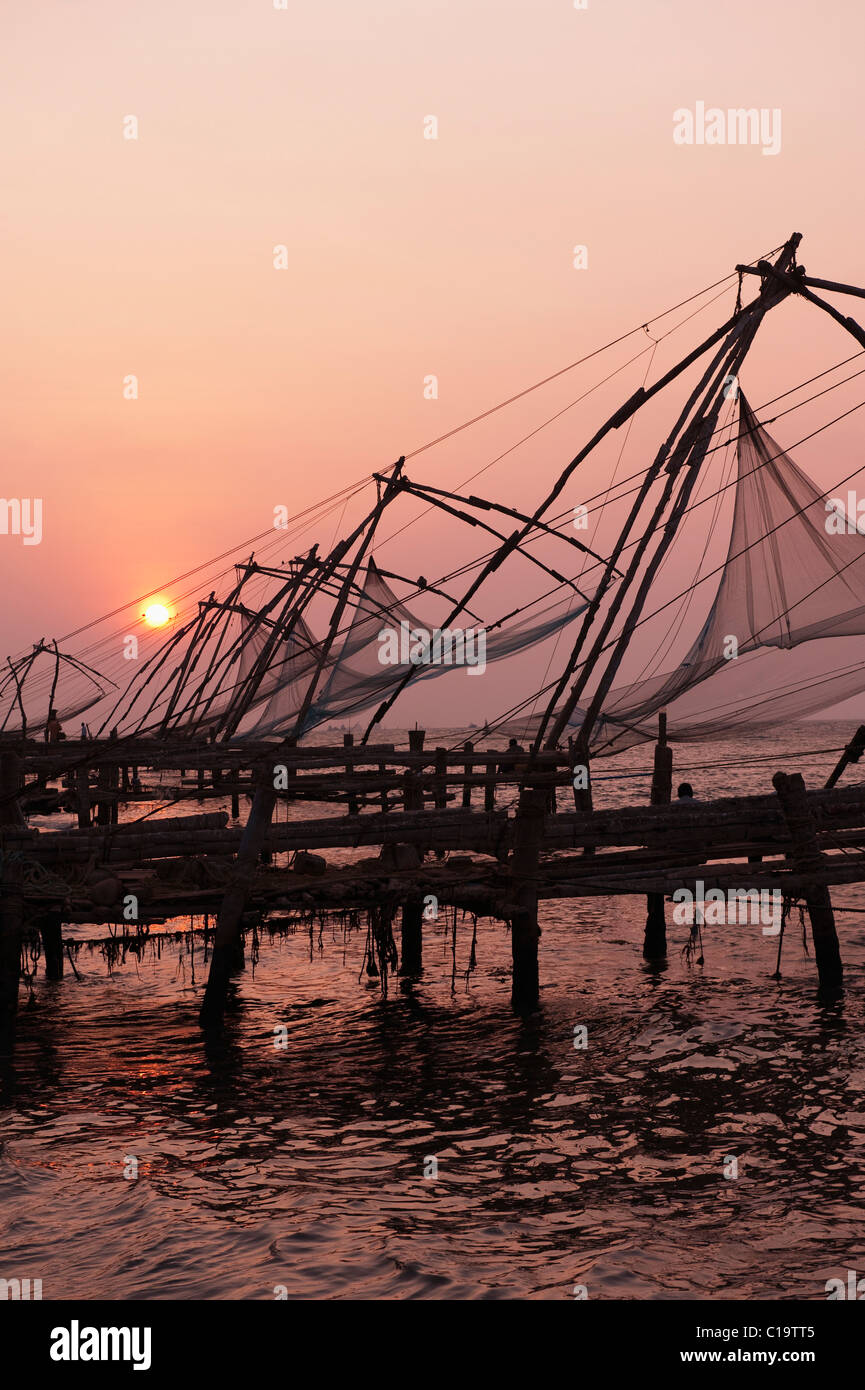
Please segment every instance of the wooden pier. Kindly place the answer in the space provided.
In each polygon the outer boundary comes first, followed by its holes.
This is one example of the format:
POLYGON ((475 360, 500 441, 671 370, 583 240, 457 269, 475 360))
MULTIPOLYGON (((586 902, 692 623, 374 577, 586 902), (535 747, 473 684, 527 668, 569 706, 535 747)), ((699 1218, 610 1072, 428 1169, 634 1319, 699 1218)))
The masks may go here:
MULTIPOLYGON (((539 902, 636 894, 650 903, 644 954, 651 960, 663 959, 667 946, 666 900, 675 892, 776 893, 808 909, 820 988, 836 992, 842 985, 842 965, 830 894, 831 885, 865 881, 865 786, 839 786, 834 771, 825 790, 806 790, 799 774, 775 773, 773 792, 710 802, 669 804, 672 757, 662 721, 655 759, 651 803, 596 810, 574 788, 572 752, 425 748, 423 732, 415 730, 409 750, 387 745, 266 749, 242 743, 195 747, 141 740, 7 746, 3 754, 2 907, 0 914, 0 1007, 5 1045, 12 1044, 22 953, 37 944, 51 978, 63 975, 63 925, 93 923, 132 933, 178 918, 206 915, 229 925, 211 959, 206 1025, 218 1023, 252 923, 288 914, 311 921, 329 914, 364 914, 386 932, 400 914, 401 975, 418 976, 423 969, 423 903, 507 923, 511 930, 514 1008, 536 1008, 539 992, 539 902), (244 861, 253 815, 242 826, 224 809, 135 819, 134 810, 142 800, 185 803, 190 799, 250 804, 262 783, 272 787, 275 803, 328 803, 332 814, 266 821, 244 861), (77 825, 54 831, 28 828, 17 807, 55 783, 58 797, 76 815, 77 825), (326 852, 348 849, 362 852, 352 863, 332 864, 326 852), (158 786, 154 779, 169 771, 176 781, 158 786), (133 818, 119 821, 119 807, 129 805, 133 818)), ((841 771, 856 758, 861 729, 841 759, 841 771)))

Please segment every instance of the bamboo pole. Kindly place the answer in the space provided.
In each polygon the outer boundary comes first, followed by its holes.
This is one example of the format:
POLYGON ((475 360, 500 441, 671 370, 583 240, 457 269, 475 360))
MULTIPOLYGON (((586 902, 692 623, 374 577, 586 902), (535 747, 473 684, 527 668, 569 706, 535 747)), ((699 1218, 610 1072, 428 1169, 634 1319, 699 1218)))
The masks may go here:
POLYGON ((825 789, 833 789, 848 765, 858 763, 865 748, 865 724, 858 727, 852 739, 845 749, 841 758, 825 783, 825 789))
POLYGON ((22 865, 19 860, 4 853, 0 865, 0 1055, 10 1055, 14 1050, 19 988, 20 954, 23 931, 23 886, 22 865))
MULTIPOLYGON (((19 853, 4 843, 0 852, 0 1054, 10 1056, 14 1049, 20 970, 20 953, 23 930, 23 867, 19 853)), ((21 814, 17 797, 20 762, 14 750, 7 750, 0 755, 0 827, 19 827, 21 814)))
MULTIPOLYGON (((278 764, 281 748, 291 746, 302 733, 304 724, 348 601, 353 581, 370 546, 383 511, 400 489, 400 476, 404 460, 400 459, 387 479, 373 509, 344 541, 339 543, 325 564, 322 576, 340 562, 357 541, 357 548, 332 614, 327 635, 322 644, 318 662, 297 715, 292 734, 259 770, 259 780, 237 856, 235 878, 224 896, 218 919, 209 974, 200 1016, 203 1025, 220 1023, 223 1015, 233 961, 242 932, 241 922, 250 880, 263 848, 277 799, 273 771, 274 764, 278 764)), ((303 605, 303 600, 297 604, 287 635, 300 615, 303 605)))
POLYGON ((538 893, 537 880, 540 848, 544 830, 546 795, 544 791, 527 784, 521 788, 515 827, 515 843, 511 861, 511 871, 516 908, 511 917, 512 972, 512 1006, 516 1011, 525 1012, 536 1008, 539 1000, 538 944, 540 935, 538 923, 538 893))
MULTIPOLYGON (((616 642, 581 725, 587 739, 626 649, 657 569, 673 540, 695 484, 724 397, 718 394, 724 379, 737 373, 766 312, 790 291, 789 287, 769 286, 764 282, 758 299, 735 317, 718 353, 707 368, 645 478, 597 592, 587 610, 575 647, 540 723, 535 742, 539 748, 544 729, 571 673, 575 670, 583 646, 612 576, 609 566, 617 560, 650 487, 657 478, 680 430, 682 434, 667 464, 668 477, 660 499, 632 555, 624 580, 618 587, 577 682, 557 714, 546 746, 557 745, 603 651, 608 635, 674 491, 680 472, 687 462, 688 471, 640 585, 623 630, 616 642), (701 391, 704 398, 686 427, 682 427, 701 391)), ((802 236, 795 233, 781 252, 775 265, 783 271, 792 260, 802 236)))
MULTIPOLYGON (((815 822, 806 796, 804 780, 799 773, 788 775, 780 771, 772 778, 790 835, 794 860, 800 873, 806 877, 821 870, 824 861, 817 844, 815 822)), ((839 990, 843 983, 843 970, 829 888, 824 884, 811 880, 805 890, 805 899, 809 916, 820 985, 830 990, 839 990)))
MULTIPOLYGON (((463 783, 462 798, 462 804, 463 808, 469 808, 471 804, 471 797, 472 785, 470 780, 473 774, 473 764, 470 757, 464 764, 464 771, 465 779, 463 783)), ((474 751, 474 745, 472 741, 465 741, 463 745, 463 751, 470 756, 474 751)))
MULTIPOLYGON (((658 739, 655 747, 653 776, 651 791, 651 805, 670 804, 672 795, 672 750, 667 744, 667 716, 663 711, 659 716, 658 739)), ((665 899, 663 894, 651 893, 647 895, 647 915, 644 934, 643 957, 648 960, 659 960, 665 958, 667 951, 665 909, 665 899)))

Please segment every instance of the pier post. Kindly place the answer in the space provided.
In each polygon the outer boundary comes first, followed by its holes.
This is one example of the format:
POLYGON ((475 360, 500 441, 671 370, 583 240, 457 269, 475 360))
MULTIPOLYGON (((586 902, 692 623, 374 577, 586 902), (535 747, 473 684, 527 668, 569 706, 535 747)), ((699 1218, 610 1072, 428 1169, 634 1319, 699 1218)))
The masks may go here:
MULTIPOLYGON (((571 776, 575 811, 579 814, 590 815, 593 810, 593 798, 589 752, 584 740, 568 738, 569 767, 571 771, 571 776), (575 769, 584 767, 586 772, 586 788, 578 787, 575 769)), ((594 846, 585 846, 584 856, 594 855, 594 846)))
POLYGON ((403 905, 401 913, 401 929, 400 976, 420 975, 422 971, 422 943, 423 905, 421 900, 412 899, 403 905))
MULTIPOLYGON (((463 808, 470 808, 472 788, 470 782, 466 781, 463 785, 461 803, 463 808)), ((470 758, 464 763, 464 774, 467 779, 472 777, 473 771, 473 765, 470 758)), ((470 740, 463 743, 463 751, 467 754, 471 754, 474 750, 474 744, 470 740)))
MULTIPOLYGON (((277 799, 273 761, 269 761, 257 768, 256 785, 250 811, 237 853, 233 877, 222 900, 213 941, 213 951, 207 983, 200 1013, 202 1026, 214 1026, 222 1020, 230 979, 237 967, 242 950, 243 915, 256 866, 265 844, 277 799)), ((293 741, 285 740, 280 749, 274 751, 275 757, 290 750, 293 741)))
MULTIPOLYGON (((107 807, 106 824, 116 824, 119 820, 119 806, 120 772, 118 764, 113 763, 106 769, 106 787, 112 791, 112 796, 107 807)), ((109 742, 116 744, 118 740, 118 731, 115 726, 109 733, 109 742)))
POLYGON ((89 828, 91 823, 91 807, 89 787, 89 769, 85 766, 80 768, 75 776, 75 785, 78 829, 89 828))
POLYGON ((96 821, 97 825, 110 825, 111 813, 110 801, 106 798, 110 788, 110 768, 106 765, 101 765, 97 774, 97 802, 96 821))
MULTIPOLYGON (((416 728, 408 731, 409 741, 409 748, 411 753, 422 753, 424 749, 425 730, 416 728)), ((417 799, 415 809, 423 809, 424 803, 423 791, 421 786, 424 769, 422 765, 416 769, 411 770, 417 774, 417 799)))
POLYGON ((447 807, 447 749, 443 747, 437 747, 435 753, 434 806, 439 809, 447 807))
MULTIPOLYGON (((438 809, 445 809, 447 805, 447 750, 443 747, 437 747, 435 751, 434 796, 434 806, 438 809)), ((445 851, 436 849, 436 858, 442 861, 445 857, 445 851)))
POLYGON ((0 877, 0 1054, 10 1055, 14 1049, 20 970, 20 953, 23 930, 23 874, 21 861, 4 855, 0 877))
POLYGON ((109 786, 113 793, 111 801, 108 808, 108 820, 109 824, 119 824, 120 781, 119 770, 116 765, 110 769, 109 776, 109 786))
POLYGON ((62 915, 57 911, 46 911, 39 920, 39 928, 45 956, 45 977, 50 980, 62 980, 63 972, 62 915))
MULTIPOLYGON (((358 796, 354 793, 349 793, 348 800, 348 811, 349 815, 359 815, 359 808, 358 796)), ((351 732, 343 734, 343 746, 347 748, 353 747, 354 743, 354 736, 351 732)), ((346 775, 350 777, 354 777, 354 765, 352 761, 347 761, 346 766, 346 775)))
POLYGON ((789 775, 779 771, 772 777, 792 844, 792 857, 800 875, 806 878, 805 899, 809 917, 820 986, 839 991, 843 982, 843 968, 829 889, 827 885, 816 882, 807 883, 808 876, 821 870, 823 859, 817 843, 815 821, 807 800, 804 781, 800 773, 789 775))
POLYGON ((0 825, 19 827, 26 825, 26 821, 18 794, 23 784, 22 763, 17 751, 10 749, 0 753, 0 825))
MULTIPOLYGON (((400 976, 418 975, 422 973, 422 951, 423 905, 421 899, 409 899, 403 905, 401 915, 400 976)), ((421 776, 410 766, 404 773, 403 807, 406 813, 422 809, 421 776)), ((424 852, 423 847, 418 848, 422 860, 424 852)))
POLYGON ((512 889, 517 908, 511 918, 512 970, 512 1007, 521 1012, 536 1008, 539 997, 538 943, 539 939, 537 875, 547 801, 546 789, 524 784, 520 789, 519 803, 515 823, 515 841, 511 859, 512 889))
MULTIPOLYGON (((658 739, 654 753, 654 764, 650 798, 650 805, 670 804, 672 797, 672 771, 673 759, 672 750, 667 744, 667 715, 662 711, 659 715, 658 739)), ((648 893, 647 898, 647 915, 644 934, 643 957, 648 960, 656 960, 664 958, 667 952, 665 909, 665 898, 663 893, 648 893)))
POLYGON ((486 765, 486 771, 484 783, 484 812, 494 812, 496 803, 496 766, 495 762, 488 762, 486 765))

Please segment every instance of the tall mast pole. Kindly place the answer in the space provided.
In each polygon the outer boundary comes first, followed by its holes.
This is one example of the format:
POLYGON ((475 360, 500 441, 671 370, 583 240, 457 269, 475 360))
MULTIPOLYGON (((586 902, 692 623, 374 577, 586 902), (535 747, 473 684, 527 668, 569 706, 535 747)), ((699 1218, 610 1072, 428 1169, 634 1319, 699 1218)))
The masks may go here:
MULTIPOLYGON (((277 800, 272 766, 294 748, 332 646, 359 567, 370 545, 384 509, 402 489, 401 472, 404 461, 401 457, 390 473, 372 511, 346 539, 338 544, 322 567, 321 582, 327 579, 358 540, 358 548, 344 578, 315 670, 290 735, 274 749, 270 758, 258 770, 257 786, 236 858, 234 880, 227 889, 220 908, 209 975, 200 1015, 201 1024, 205 1026, 217 1024, 222 1018, 231 974, 241 933, 241 921, 248 894, 248 886, 264 845, 277 800)), ((311 589, 295 611, 294 622, 311 595, 311 589)))
MULTIPOLYGON (((638 621, 655 575, 676 534, 699 474, 724 398, 721 388, 726 378, 738 372, 765 314, 791 292, 791 287, 768 277, 763 282, 759 298, 749 308, 751 312, 731 331, 722 353, 723 361, 715 371, 710 385, 667 465, 668 479, 662 496, 636 548, 620 592, 618 591, 576 683, 556 717, 547 742, 548 748, 556 746, 604 649, 605 641, 675 488, 681 470, 687 464, 688 472, 639 587, 633 604, 582 722, 578 737, 586 745, 638 621)), ((783 272, 793 261, 801 236, 795 233, 780 253, 774 269, 783 272)))

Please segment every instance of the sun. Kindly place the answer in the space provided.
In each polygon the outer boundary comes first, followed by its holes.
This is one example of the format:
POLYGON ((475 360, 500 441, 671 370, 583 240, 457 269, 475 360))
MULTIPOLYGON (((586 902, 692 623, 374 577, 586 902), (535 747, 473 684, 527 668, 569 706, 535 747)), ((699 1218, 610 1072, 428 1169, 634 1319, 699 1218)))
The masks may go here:
POLYGON ((168 623, 172 615, 168 607, 161 603, 155 603, 148 606, 144 613, 144 619, 148 626, 155 628, 163 627, 168 623))

